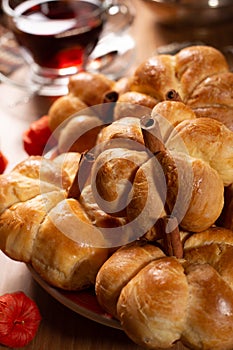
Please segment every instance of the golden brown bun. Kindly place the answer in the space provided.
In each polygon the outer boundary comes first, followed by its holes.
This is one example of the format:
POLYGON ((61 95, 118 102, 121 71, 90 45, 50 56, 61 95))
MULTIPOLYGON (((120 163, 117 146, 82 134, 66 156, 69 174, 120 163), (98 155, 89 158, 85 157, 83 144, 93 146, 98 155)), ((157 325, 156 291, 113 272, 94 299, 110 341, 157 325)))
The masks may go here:
POLYGON ((168 190, 167 197, 167 204, 171 213, 177 218, 183 230, 198 232, 209 228, 217 219, 220 215, 224 204, 224 187, 223 182, 217 172, 205 162, 199 159, 196 159, 182 153, 173 152, 175 153, 160 153, 158 156, 159 161, 164 171, 168 190))
POLYGON ((56 164, 62 169, 64 169, 67 174, 68 175, 70 180, 70 184, 72 184, 75 176, 77 172, 79 166, 81 155, 80 153, 76 152, 66 152, 68 153, 63 153, 55 157, 53 161, 56 164))
POLYGON ((232 326, 233 295, 232 291, 233 283, 232 263, 233 251, 233 232, 223 228, 214 227, 202 232, 191 236, 185 243, 185 258, 189 264, 187 270, 187 277, 192 297, 191 302, 188 306, 187 321, 187 325, 183 334, 185 343, 192 346, 192 348, 221 349, 232 349, 232 341, 233 343, 232 333, 228 331, 232 326))
POLYGON ((197 46, 188 47, 183 49, 175 55, 158 55, 150 57, 137 67, 131 79, 130 91, 142 93, 150 96, 154 98, 158 101, 163 101, 168 98, 168 92, 172 90, 176 91, 183 102, 191 107, 196 113, 198 117, 208 117, 219 120, 232 130, 233 126, 231 115, 232 115, 232 86, 233 74, 230 70, 225 57, 219 50, 209 46, 197 46))
POLYGON ((57 287, 71 290, 82 289, 94 283, 96 274, 99 268, 108 256, 108 251, 104 237, 98 228, 94 226, 77 200, 71 198, 67 199, 68 192, 77 171, 80 155, 79 153, 71 153, 60 155, 53 160, 46 159, 42 157, 31 157, 20 163, 9 173, 0 176, 0 195, 1 201, 0 230, 0 249, 11 258, 20 261, 31 263, 36 272, 47 282, 57 287))
POLYGON ((70 117, 81 111, 85 114, 91 115, 95 116, 95 111, 88 107, 103 103, 104 96, 107 92, 111 91, 114 85, 114 82, 101 74, 94 74, 86 72, 81 72, 71 77, 68 86, 69 91, 67 95, 58 98, 51 106, 48 113, 49 117, 49 126, 52 132, 56 130, 55 136, 59 138, 60 129, 62 124, 70 117))
POLYGON ((58 141, 58 146, 59 152, 63 153, 70 152, 78 152, 80 153, 91 150, 95 146, 98 134, 103 126, 101 120, 96 116, 81 115, 71 118, 61 131, 58 141))
POLYGON ((30 262, 32 257, 34 244, 38 231, 40 225, 53 206, 64 199, 66 195, 64 191, 60 191, 56 190, 42 195, 38 195, 28 200, 19 202, 13 205, 2 213, 0 217, 0 247, 3 252, 13 259, 25 262, 30 262))
POLYGON ((169 90, 174 89, 178 91, 179 83, 176 77, 175 66, 175 57, 168 55, 157 55, 149 58, 139 65, 134 74, 132 78, 130 87, 131 91, 136 91, 141 93, 150 95, 157 100, 160 101, 164 100, 166 95, 169 90))
POLYGON ((180 141, 183 141, 189 154, 193 157, 206 161, 218 172, 223 181, 225 186, 227 186, 233 183, 233 132, 228 129, 224 124, 216 120, 210 120, 210 118, 198 118, 196 119, 186 120, 178 124, 168 140, 167 145, 168 149, 175 149, 178 151, 182 151, 183 143, 180 141))
MULTIPOLYGON (((58 127, 70 117, 74 114, 86 109, 87 109, 88 106, 78 97, 72 94, 71 94, 60 97, 56 100, 51 106, 48 112, 49 118, 49 126, 51 130, 51 131, 55 131, 58 127)), ((59 132, 59 130, 56 131, 59 132)))
POLYGON ((136 238, 144 236, 148 231, 152 229, 159 218, 165 214, 164 206, 167 190, 164 176, 158 163, 154 157, 152 157, 141 165, 139 169, 138 169, 134 178, 132 190, 130 194, 130 201, 127 207, 127 217, 130 222, 136 238), (163 191, 163 197, 161 194, 163 191))
POLYGON ((186 309, 187 315, 186 326, 182 335, 184 343, 195 349, 214 349, 212 350, 232 349, 233 338, 231 330, 233 319, 233 298, 232 289, 224 280, 214 268, 208 264, 197 265, 193 264, 187 271, 187 279, 189 287, 189 292, 191 296, 190 301, 186 309))
POLYGON ((39 156, 31 156, 20 163, 9 173, 2 174, 0 177, 0 213, 12 205, 16 203, 30 199, 40 194, 65 189, 67 190, 71 184, 70 178, 67 172, 58 165, 52 161, 39 156))
POLYGON ((97 139, 97 143, 99 146, 100 150, 119 147, 121 148, 125 147, 129 149, 140 150, 144 144, 144 142, 141 130, 140 121, 138 118, 130 117, 126 117, 121 119, 120 119, 103 128, 99 134, 97 139))
POLYGON ((130 338, 140 345, 150 348, 167 348, 180 338, 185 326, 186 316, 186 310, 189 293, 187 280, 181 264, 174 258, 165 257, 160 259, 152 261, 139 271, 122 290, 117 305, 117 313, 123 328, 130 338))
POLYGON ((173 89, 178 92, 182 100, 186 103, 197 86, 205 79, 215 74, 220 74, 225 72, 229 72, 229 68, 225 58, 220 52, 212 47, 204 46, 191 46, 183 49, 175 55, 159 55, 151 57, 146 60, 137 68, 131 81, 131 90, 147 94, 154 97, 159 101, 164 100, 168 91, 173 89))
POLYGON ((116 308, 118 298, 122 289, 140 269, 151 261, 164 256, 163 252, 157 247, 138 241, 120 248, 104 263, 97 275, 95 287, 97 299, 100 305, 104 307, 105 310, 116 317, 118 318, 116 308))
POLYGON ((80 200, 79 198, 80 203, 84 209, 88 217, 94 225, 98 227, 109 228, 117 227, 122 226, 126 224, 126 218, 122 217, 115 217, 108 214, 102 210, 100 208, 96 202, 94 198, 93 193, 91 187, 91 185, 89 185, 85 187, 81 193, 80 200))
POLYGON ((191 95, 199 84, 204 81, 204 79, 208 78, 216 74, 220 74, 229 71, 229 69, 226 59, 222 53, 218 50, 212 47, 208 46, 197 46, 188 47, 183 49, 175 55, 176 76, 179 82, 182 91, 181 96, 185 103, 188 101, 191 95))
POLYGON ((233 273, 232 269, 233 255, 233 231, 221 228, 214 227, 205 231, 191 235, 186 239, 184 247, 184 260, 173 257, 164 256, 160 249, 141 242, 137 242, 119 249, 103 264, 98 273, 96 281, 96 291, 98 300, 106 311, 111 312, 118 318, 123 329, 134 342, 148 349, 167 348, 172 347, 178 340, 192 349, 201 349, 215 350, 232 349, 233 345, 232 325, 233 321, 233 273))
POLYGON ((24 262, 31 263, 36 272, 46 281, 50 284, 57 287, 70 290, 78 290, 94 284, 96 274, 99 268, 107 258, 108 254, 103 237, 100 231, 92 225, 78 202, 73 199, 65 199, 65 193, 61 191, 55 191, 46 194, 40 195, 24 202, 20 202, 12 206, 3 213, 0 217, 0 247, 3 252, 13 259, 24 262))
POLYGON ((135 151, 124 148, 112 148, 104 151, 97 157, 92 170, 92 189, 94 197, 100 208, 111 215, 125 216, 126 212, 125 212, 128 202, 128 197, 136 171, 140 165, 148 159, 148 156, 146 152, 135 151))
POLYGON ((194 250, 199 247, 202 246, 206 247, 208 245, 212 245, 213 243, 220 244, 225 244, 233 246, 233 231, 229 229, 218 227, 213 226, 204 231, 194 234, 191 235, 185 240, 184 245, 185 253, 187 256, 189 249, 190 249, 194 250))
POLYGON ((132 117, 139 118, 146 114, 149 114, 158 101, 152 97, 148 95, 140 93, 140 92, 129 91, 125 93, 120 95, 116 103, 116 105, 114 109, 114 120, 117 120, 126 117, 132 117))
POLYGON ((139 65, 131 77, 124 77, 115 82, 100 74, 95 74, 87 72, 81 72, 71 77, 69 84, 69 91, 68 95, 57 99, 50 108, 49 115, 49 121, 52 132, 65 120, 78 111, 83 110, 88 106, 90 115, 98 115, 101 119, 106 120, 106 116, 102 113, 101 109, 98 110, 92 106, 101 105, 105 100, 105 95, 113 90, 119 98, 115 106, 113 115, 115 120, 130 116, 139 117, 152 109, 158 102, 175 98, 170 95, 170 91, 175 91, 180 100, 191 107, 196 113, 197 117, 208 117, 213 119, 217 119, 233 130, 232 116, 232 88, 233 74, 229 69, 226 59, 220 51, 212 47, 203 45, 197 45, 184 48, 175 55, 158 55, 150 57, 139 65))
POLYGON ((224 123, 233 132, 233 122, 232 118, 233 108, 233 72, 225 72, 223 73, 211 76, 200 83, 188 100, 188 104, 195 112, 198 117, 202 117, 209 116, 224 123))
POLYGON ((171 133, 178 124, 185 120, 196 119, 196 115, 192 109, 183 103, 178 101, 164 101, 159 103, 154 107, 152 111, 151 116, 154 120, 158 121, 161 134, 164 144, 166 144, 168 138, 171 133))
POLYGON ((69 93, 71 93, 75 96, 79 97, 86 105, 91 106, 97 105, 102 103, 105 94, 113 89, 115 83, 104 75, 100 74, 95 74, 87 72, 81 72, 71 77, 68 85, 69 93))
POLYGON ((107 258, 108 254, 108 250, 104 247, 105 243, 101 233, 97 228, 92 225, 78 202, 73 199, 65 199, 52 208, 39 228, 36 239, 33 246, 33 252, 31 260, 33 267, 41 276, 45 280, 51 284, 64 289, 73 290, 79 290, 87 287, 91 285, 95 282, 95 277, 99 268, 107 258))
MULTIPOLYGON (((118 147, 108 153, 104 152, 98 157, 95 167, 99 171, 95 173, 96 188, 94 195, 97 201, 97 192, 104 201, 98 203, 101 208, 109 213, 119 213, 118 207, 126 207, 129 221, 135 220, 144 233, 152 227, 154 223, 163 212, 162 208, 167 194, 168 211, 177 217, 182 229, 196 232, 204 230, 215 223, 222 211, 224 202, 224 187, 230 179, 233 168, 232 161, 232 132, 221 123, 213 119, 211 124, 209 118, 191 118, 195 114, 181 102, 162 102, 156 106, 160 112, 159 122, 170 120, 176 126, 166 143, 167 148, 173 150, 171 154, 162 152, 158 153, 158 160, 161 165, 156 164, 158 169, 147 176, 148 170, 143 176, 143 170, 133 169, 135 175, 141 171, 141 175, 135 176, 131 182, 133 184, 132 201, 126 206, 130 191, 121 182, 121 187, 117 187, 120 179, 129 179, 131 168, 127 176, 122 176, 127 164, 126 160, 113 162, 112 158, 117 157, 117 151, 126 137, 126 146, 128 150, 128 135, 135 135, 135 127, 142 132, 139 120, 135 118, 122 118, 102 130, 98 138, 106 141, 105 148, 118 147), (150 209, 150 204, 145 206, 152 201, 156 203, 154 211, 150 209), (148 195, 148 186, 149 182, 153 195, 148 195), (119 195, 121 199, 117 198, 117 189, 121 189, 119 195), (133 126, 126 134, 128 124, 133 126), (151 227, 144 228, 145 224, 151 223, 151 227), (177 105, 177 114, 172 112, 177 105), (124 206, 122 200, 122 193, 124 193, 124 206), (182 130, 187 130, 183 137, 182 130), (117 138, 122 135, 123 141, 117 138), (167 181, 164 186, 164 176, 167 181), (146 182, 147 178, 154 180, 146 182), (158 185, 152 186, 153 181, 158 185), (163 119, 162 111, 166 115, 163 119), (115 126, 120 126, 124 123, 122 128, 115 126), (152 200, 155 196, 156 200, 152 200)), ((173 126, 169 129, 163 131, 166 135, 172 130, 173 126)), ((153 117, 157 118, 157 113, 153 113, 153 117)))

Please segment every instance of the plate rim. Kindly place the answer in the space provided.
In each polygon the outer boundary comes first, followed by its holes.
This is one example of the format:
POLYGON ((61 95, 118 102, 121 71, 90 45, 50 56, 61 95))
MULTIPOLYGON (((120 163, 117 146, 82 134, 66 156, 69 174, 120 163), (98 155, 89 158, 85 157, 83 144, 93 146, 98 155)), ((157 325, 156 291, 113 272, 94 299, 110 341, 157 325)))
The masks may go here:
MULTIPOLYGON (((90 310, 76 303, 66 296, 56 288, 50 285, 44 280, 42 278, 34 269, 32 265, 28 264, 26 264, 27 267, 31 274, 33 278, 46 292, 63 305, 65 306, 76 313, 84 317, 103 325, 113 328, 117 329, 122 330, 122 328, 118 320, 108 317, 106 312, 105 316, 103 310, 103 315, 90 310)), ((75 291, 72 292, 76 293, 75 291)))

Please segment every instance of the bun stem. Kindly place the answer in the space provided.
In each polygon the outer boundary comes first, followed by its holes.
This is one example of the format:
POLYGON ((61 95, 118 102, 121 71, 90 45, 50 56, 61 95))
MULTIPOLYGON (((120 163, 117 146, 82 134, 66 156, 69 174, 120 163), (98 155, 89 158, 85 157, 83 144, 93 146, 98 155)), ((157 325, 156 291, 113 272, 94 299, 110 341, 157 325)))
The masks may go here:
POLYGON ((86 183, 91 171, 93 163, 94 163, 94 155, 90 152, 85 152, 81 154, 81 155, 76 174, 68 192, 68 198, 72 198, 78 200, 79 200, 82 191, 86 183))
POLYGON ((145 147, 153 154, 156 155, 158 152, 165 151, 165 147, 162 141, 162 138, 160 130, 159 123, 148 115, 144 115, 140 120, 141 129, 144 140, 145 147))
POLYGON ((160 227, 162 231, 162 235, 164 244, 165 254, 169 256, 174 256, 179 259, 183 259, 183 246, 181 241, 179 229, 178 224, 176 217, 175 217, 171 215, 166 215, 160 219, 160 227))

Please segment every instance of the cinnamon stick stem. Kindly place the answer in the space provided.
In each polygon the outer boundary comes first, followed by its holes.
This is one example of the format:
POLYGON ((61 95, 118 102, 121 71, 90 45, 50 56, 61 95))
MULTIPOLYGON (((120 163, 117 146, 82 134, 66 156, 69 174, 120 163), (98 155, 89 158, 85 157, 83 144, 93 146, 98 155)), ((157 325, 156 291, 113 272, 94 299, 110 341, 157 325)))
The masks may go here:
POLYGON ((160 130, 159 123, 154 119, 149 116, 146 115, 142 117, 140 121, 142 133, 143 135, 145 147, 152 153, 155 154, 161 151, 165 151, 165 147, 162 141, 162 138, 160 130))
POLYGON ((170 90, 166 93, 165 99, 169 101, 173 101, 182 102, 182 100, 179 94, 176 90, 172 89, 170 90))
POLYGON ((90 174, 92 166, 94 161, 94 157, 92 153, 88 152, 90 153, 82 153, 81 156, 76 174, 72 184, 68 192, 68 198, 73 198, 78 200, 85 185, 90 174))
POLYGON ((108 91, 103 97, 103 101, 102 108, 101 113, 102 111, 101 119, 105 121, 106 122, 110 122, 113 120, 113 116, 114 112, 115 104, 117 101, 119 96, 118 92, 114 91, 108 91))
POLYGON ((179 259, 183 258, 183 246, 181 241, 179 229, 177 219, 173 216, 169 215, 166 215, 166 216, 162 218, 163 222, 163 226, 162 230, 163 230, 164 245, 165 251, 168 256, 174 256, 179 259))

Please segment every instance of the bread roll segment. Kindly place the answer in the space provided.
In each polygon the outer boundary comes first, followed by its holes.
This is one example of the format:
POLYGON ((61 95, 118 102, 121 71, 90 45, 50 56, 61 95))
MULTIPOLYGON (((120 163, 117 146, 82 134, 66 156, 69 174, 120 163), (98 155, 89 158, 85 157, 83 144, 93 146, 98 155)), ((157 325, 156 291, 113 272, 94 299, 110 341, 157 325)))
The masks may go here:
POLYGON ((67 198, 69 189, 77 171, 80 155, 76 153, 70 153, 51 160, 41 157, 30 157, 16 166, 11 172, 0 177, 1 189, 0 193, 1 201, 0 230, 0 249, 7 255, 13 259, 31 264, 37 273, 50 284, 59 288, 71 290, 79 290, 94 284, 96 275, 99 268, 108 257, 108 250, 101 232, 90 220, 79 202, 71 198, 67 198))
POLYGON ((232 270, 233 256, 233 231, 218 227, 213 227, 200 233, 188 235, 184 238, 184 259, 162 255, 163 252, 148 255, 147 251, 153 252, 160 248, 144 242, 135 242, 117 250, 104 264, 98 272, 96 283, 96 291, 97 297, 103 308, 109 312, 111 310, 119 320, 123 329, 134 342, 148 349, 166 349, 171 347, 179 340, 185 345, 192 349, 221 350, 226 349, 230 350, 233 346, 233 274, 232 270))
POLYGON ((216 171, 205 162, 200 159, 197 159, 183 153, 173 152, 166 152, 158 154, 158 159, 164 171, 167 184, 167 202, 170 212, 177 218, 180 225, 183 230, 197 232, 205 230, 215 223, 215 222, 220 215, 224 204, 224 187, 223 182, 216 171))
POLYGON ((198 45, 185 48, 181 50, 175 55, 176 75, 178 80, 179 80, 182 92, 181 97, 186 104, 195 89, 203 80, 216 74, 220 74, 229 71, 229 67, 227 63, 226 59, 222 53, 218 50, 212 47, 208 46, 200 46, 198 45))
POLYGON ((2 174, 0 178, 0 213, 12 205, 22 201, 25 201, 34 197, 42 193, 47 193, 53 191, 57 191, 65 189, 68 189, 71 183, 70 178, 65 169, 63 169, 52 161, 39 156, 31 156, 14 167, 10 173, 2 174))
POLYGON ((114 85, 114 82, 102 74, 94 74, 87 72, 81 72, 72 76, 70 79, 68 86, 69 92, 75 96, 78 96, 87 106, 97 105, 103 102, 104 94, 111 91, 114 85))
POLYGON ((79 97, 69 94, 71 95, 66 95, 61 97, 54 102, 51 106, 48 112, 49 118, 49 126, 52 132, 56 131, 66 120, 74 114, 77 113, 82 110, 87 108, 88 107, 79 97))
POLYGON ((121 290, 140 269, 151 261, 155 259, 163 257, 164 253, 157 247, 138 241, 138 242, 129 244, 120 248, 107 260, 106 265, 104 263, 97 275, 96 280, 95 288, 97 299, 100 305, 111 314, 118 318, 117 309, 117 303, 121 290))
POLYGON ((192 265, 188 270, 187 278, 189 287, 189 302, 186 311, 187 318, 186 321, 186 326, 183 331, 183 342, 195 349, 211 349, 213 350, 232 349, 233 339, 232 327, 233 321, 233 297, 232 288, 222 279, 214 268, 208 264, 204 264, 200 265, 192 265))
POLYGON ((233 132, 222 123, 216 120, 210 120, 210 118, 197 118, 195 119, 185 120, 178 124, 170 135, 170 136, 167 142, 167 147, 178 151, 182 151, 183 141, 190 156, 207 161, 211 167, 217 171, 224 182, 224 186, 227 186, 233 183, 233 132))
POLYGON ((114 109, 114 120, 123 119, 121 118, 130 117, 135 117, 140 118, 144 115, 150 113, 153 108, 158 102, 156 99, 146 94, 141 93, 136 91, 127 91, 119 96, 114 109))
POLYGON ((104 248, 103 238, 100 231, 93 226, 82 209, 78 201, 71 199, 65 199, 57 204, 49 213, 39 228, 37 236, 33 246, 33 253, 31 261, 34 268, 42 277, 46 281, 51 284, 64 289, 73 290, 78 290, 89 287, 95 283, 95 278, 99 268, 107 258, 108 254, 108 249, 104 248))
POLYGON ((115 121, 109 125, 103 128, 99 134, 97 140, 97 145, 100 150, 105 150, 109 148, 122 148, 124 147, 130 149, 138 150, 142 149, 143 145, 144 145, 143 138, 140 125, 140 119, 133 117, 126 117, 115 121))
POLYGON ((102 127, 103 122, 96 116, 82 115, 81 114, 71 118, 67 124, 62 128, 58 142, 58 149, 60 153, 75 152, 80 153, 91 150, 95 146, 98 135, 102 127))
POLYGON ((180 91, 179 86, 179 82, 176 77, 175 68, 175 57, 168 55, 157 55, 147 59, 137 67, 134 74, 131 79, 130 91, 135 91, 141 93, 147 94, 152 97, 159 101, 161 101, 165 99, 166 94, 170 89, 174 89, 180 91))
POLYGON ((125 216, 126 208, 129 202, 129 194, 131 190, 136 170, 148 159, 148 154, 145 152, 141 152, 118 147, 118 148, 107 149, 98 156, 93 166, 91 184, 94 198, 101 209, 114 216, 125 216))
POLYGON ((182 102, 178 101, 164 101, 159 103, 154 107, 152 111, 151 116, 154 120, 158 121, 161 134, 165 144, 169 136, 178 124, 185 120, 195 119, 196 115, 193 110, 182 102))
POLYGON ((38 231, 40 225, 51 208, 64 198, 66 195, 64 191, 59 191, 57 190, 36 196, 24 202, 19 202, 13 205, 8 210, 7 208, 0 217, 0 246, 2 250, 6 254, 13 259, 25 262, 27 263, 31 261, 33 252, 33 247, 38 231))
POLYGON ((186 313, 189 294, 187 281, 181 264, 173 257, 165 257, 165 258, 152 261, 143 268, 138 273, 122 290, 117 305, 118 316, 122 326, 126 333, 137 343, 152 349, 159 348, 167 348, 180 338, 186 324, 186 313))
POLYGON ((190 97, 188 103, 188 104, 194 111, 198 117, 204 117, 209 116, 212 118, 222 122, 225 125, 233 132, 233 123, 232 119, 233 107, 233 76, 232 72, 225 72, 218 74, 214 75, 207 78, 202 82, 198 86, 190 97))

